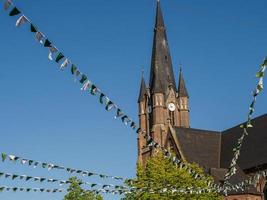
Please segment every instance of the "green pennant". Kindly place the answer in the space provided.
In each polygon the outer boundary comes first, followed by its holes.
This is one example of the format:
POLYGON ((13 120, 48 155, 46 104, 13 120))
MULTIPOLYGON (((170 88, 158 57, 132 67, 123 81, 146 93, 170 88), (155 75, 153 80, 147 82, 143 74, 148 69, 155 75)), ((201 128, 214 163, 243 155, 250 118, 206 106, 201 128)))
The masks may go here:
POLYGON ((12 180, 16 179, 16 178, 19 176, 15 174, 12 176, 12 180))
POLYGON ((17 15, 21 13, 15 6, 11 11, 10 10, 9 16, 13 16, 17 15))
POLYGON ((27 181, 33 178, 34 177, 28 176, 26 177, 26 181, 27 181))
POLYGON ((18 190, 17 186, 16 188, 15 186, 12 190, 15 192, 18 190))
POLYGON ((257 73, 256 76, 258 78, 260 78, 264 76, 264 72, 261 71, 257 73))
POLYGON ((31 188, 27 188, 26 191, 26 192, 30 192, 31 190, 31 188))
POLYGON ((89 177, 95 174, 90 172, 88 174, 89 177))
POLYGON ((97 90, 97 88, 94 84, 93 86, 92 84, 90 93, 93 95, 95 95, 97 90))
POLYGON ((103 99, 105 96, 102 92, 100 95, 100 99, 99 99, 101 104, 103 104, 103 99))
POLYGON ((92 184, 91 185, 92 188, 98 185, 94 183, 92 184))
POLYGON ((5 173, 0 172, 0 176, 1 178, 4 174, 5 173))
POLYGON ((107 176, 102 174, 100 174, 99 177, 102 178, 107 178, 107 176))
POLYGON ((57 63, 62 59, 65 57, 61 52, 57 55, 57 56, 55 60, 57 63))
POLYGON ((2 160, 3 163, 6 159, 7 157, 7 154, 3 153, 1 154, 2 160))
POLYGON ((82 84, 87 80, 87 76, 84 74, 83 74, 80 80, 81 85, 82 84))
POLYGON ((46 179, 45 178, 41 178, 40 181, 41 182, 45 181, 46 179))
POLYGON ((51 45, 51 43, 47 38, 44 43, 44 47, 50 47, 51 45))
POLYGON ((31 23, 30 28, 31 32, 36 33, 37 32, 37 28, 32 24, 31 23))
POLYGON ((45 168, 49 165, 47 163, 42 163, 42 168, 45 168))
POLYGON ((74 75, 76 73, 77 69, 77 67, 73 64, 72 63, 71 69, 71 73, 74 75))
POLYGON ((3 192, 5 188, 6 187, 0 187, 0 192, 3 192))
POLYGON ((29 166, 31 166, 34 161, 33 160, 29 160, 29 166))

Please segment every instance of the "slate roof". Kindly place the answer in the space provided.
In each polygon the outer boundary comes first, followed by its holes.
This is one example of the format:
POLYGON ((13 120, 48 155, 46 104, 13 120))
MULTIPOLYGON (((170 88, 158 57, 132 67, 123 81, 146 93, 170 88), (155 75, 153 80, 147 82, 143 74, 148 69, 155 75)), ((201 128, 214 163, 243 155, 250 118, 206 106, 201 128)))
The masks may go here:
MULTIPOLYGON (((233 156, 233 149, 242 133, 239 125, 229 129, 222 132, 204 130, 188 128, 182 128, 174 127, 175 131, 181 147, 181 151, 182 151, 186 159, 190 162, 196 162, 201 166, 207 168, 228 168, 230 164, 231 160, 233 156)), ((249 169, 255 167, 262 165, 267 164, 267 114, 265 114, 256 118, 252 120, 253 128, 249 129, 249 135, 245 139, 243 145, 241 149, 241 154, 239 158, 238 163, 239 167, 243 170, 249 169)))
MULTIPOLYGON (((249 135, 245 139, 243 145, 241 149, 241 154, 238 163, 243 170, 255 167, 260 165, 267 164, 267 114, 255 118, 251 121, 254 127, 248 130, 249 135)), ((232 149, 237 144, 237 140, 241 135, 243 131, 237 126, 222 132, 222 137, 221 160, 221 167, 228 167, 232 158, 233 154, 232 149)))
POLYGON ((172 85, 173 89, 177 91, 172 65, 171 55, 169 50, 167 36, 160 4, 159 0, 157 3, 156 24, 155 22, 154 36, 152 54, 151 65, 150 76, 150 80, 149 85, 152 93, 162 93, 166 95, 168 90, 169 85, 172 85))
POLYGON ((220 139, 221 135, 220 132, 204 130, 188 128, 184 128, 174 127, 181 149, 181 152, 184 154, 185 158, 188 162, 192 162, 197 163, 201 166, 205 168, 219 168, 220 146, 220 139))

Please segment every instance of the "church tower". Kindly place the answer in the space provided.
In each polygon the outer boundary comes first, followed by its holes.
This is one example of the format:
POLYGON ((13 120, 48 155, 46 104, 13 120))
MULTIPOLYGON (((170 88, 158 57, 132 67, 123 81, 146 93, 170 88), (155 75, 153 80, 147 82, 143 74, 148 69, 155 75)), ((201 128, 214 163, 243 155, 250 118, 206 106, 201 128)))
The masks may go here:
MULTIPOLYGON (((139 121, 141 130, 152 137, 154 141, 167 148, 170 146, 168 136, 170 126, 175 127, 180 127, 189 128, 189 98, 182 72, 180 69, 178 89, 177 90, 172 64, 164 21, 159 0, 157 2, 156 19, 154 31, 154 34, 150 75, 149 86, 147 87, 144 79, 144 75, 142 75, 139 97, 138 101, 139 107, 139 121)), ((153 154, 151 147, 147 146, 146 138, 139 134, 138 139, 138 159, 139 163, 144 164, 147 158, 153 154)))

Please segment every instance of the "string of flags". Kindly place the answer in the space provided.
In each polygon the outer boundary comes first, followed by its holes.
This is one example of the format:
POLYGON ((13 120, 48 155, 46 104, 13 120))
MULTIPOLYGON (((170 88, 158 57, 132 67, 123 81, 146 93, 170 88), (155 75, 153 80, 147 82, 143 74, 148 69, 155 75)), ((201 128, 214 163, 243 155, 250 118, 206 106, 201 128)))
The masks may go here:
POLYGON ((248 129, 253 128, 253 126, 251 122, 253 113, 254 113, 255 109, 255 105, 257 96, 262 92, 264 86, 263 81, 267 64, 267 57, 266 57, 263 62, 260 66, 260 68, 256 76, 259 79, 257 85, 254 90, 252 96, 253 94, 253 99, 251 103, 249 108, 248 117, 246 123, 241 125, 240 127, 243 131, 242 135, 241 136, 238 140, 237 145, 233 150, 234 155, 231 161, 230 166, 225 176, 224 182, 225 192, 227 192, 227 184, 229 184, 229 179, 235 174, 236 174, 237 169, 236 167, 237 161, 240 155, 240 151, 244 140, 247 135, 248 137, 248 129))
MULTIPOLYGON (((75 78, 82 85, 81 90, 83 91, 87 91, 91 94, 98 97, 100 103, 104 105, 107 111, 115 110, 115 118, 120 118, 124 124, 128 125, 134 130, 138 133, 143 133, 140 128, 138 128, 136 123, 127 115, 108 97, 93 83, 89 80, 87 76, 78 69, 76 65, 59 50, 25 15, 13 4, 12 0, 6 0, 4 4, 4 10, 9 10, 10 8, 9 16, 20 16, 15 23, 17 27, 21 26, 26 23, 30 24, 30 31, 35 34, 36 40, 46 48, 48 48, 48 59, 53 60, 60 65, 60 69, 63 70, 69 67, 71 73, 75 78)), ((248 134, 248 129, 253 127, 251 123, 252 115, 255 109, 256 97, 259 95, 263 88, 263 79, 267 64, 267 59, 265 59, 259 71, 256 76, 260 79, 253 93, 253 100, 250 106, 249 111, 248 118, 247 122, 240 127, 243 131, 242 136, 238 140, 237 146, 233 149, 234 155, 232 160, 228 171, 225 176, 224 187, 219 187, 208 180, 208 185, 212 188, 220 188, 218 189, 226 188, 229 180, 236 172, 236 163, 240 155, 240 151, 244 139, 248 134)), ((126 180, 120 177, 104 175, 76 169, 71 168, 67 168, 57 165, 46 163, 25 159, 15 156, 10 155, 2 154, 2 161, 4 161, 3 156, 8 156, 9 160, 14 161, 20 160, 21 164, 27 164, 34 167, 40 166, 49 170, 54 169, 60 169, 68 171, 70 173, 75 173, 79 174, 83 176, 98 176, 101 178, 112 178, 118 180, 126 180)), ((148 135, 146 135, 148 142, 149 147, 159 148, 165 153, 166 157, 170 158, 177 166, 188 169, 189 174, 190 174, 196 179, 204 177, 199 175, 186 164, 179 159, 174 156, 168 151, 164 148, 160 147, 158 143, 154 142, 152 138, 148 135)))
POLYGON ((91 172, 83 170, 66 167, 50 163, 37 161, 31 159, 27 159, 17 156, 13 155, 9 155, 5 153, 1 153, 1 156, 2 162, 9 161, 13 162, 14 163, 19 163, 23 165, 31 166, 34 168, 40 167, 46 169, 50 170, 49 171, 53 169, 65 170, 67 172, 71 174, 75 173, 84 177, 98 176, 98 177, 103 179, 108 178, 110 178, 116 180, 127 180, 125 179, 117 176, 113 176, 102 174, 91 172))
MULTIPOLYGON (((114 103, 103 93, 101 92, 99 88, 88 79, 88 77, 79 70, 76 65, 71 62, 70 59, 66 58, 64 54, 58 50, 46 36, 23 14, 21 12, 12 2, 11 0, 6 0, 4 7, 7 11, 12 4, 13 7, 9 14, 11 16, 21 15, 16 22, 16 26, 20 26, 25 23, 29 23, 31 32, 35 33, 36 40, 44 46, 48 48, 49 52, 48 58, 51 60, 55 60, 56 63, 61 63, 60 68, 62 70, 69 66, 70 66, 71 70, 71 74, 77 79, 79 79, 79 81, 82 85, 81 90, 88 91, 93 95, 99 96, 99 102, 104 105, 106 110, 109 111, 116 108, 116 113, 115 118, 121 118, 122 122, 129 126, 137 132, 135 133, 140 133, 141 129, 137 127, 136 123, 130 118, 114 103)), ((173 156, 173 161, 183 167, 188 167, 188 171, 192 173, 196 178, 201 178, 201 176, 195 173, 195 171, 189 168, 187 164, 184 163, 180 160, 173 156)), ((68 172, 72 173, 77 172, 83 175, 83 171, 74 169, 68 168, 68 172)), ((47 164, 48 169, 56 168, 61 169, 61 168, 66 169, 63 167, 51 165, 47 164)), ((150 138, 150 145, 158 148, 158 144, 154 142, 152 138, 150 138)), ((165 149, 164 149, 167 156, 172 154, 165 149)), ((85 171, 85 175, 87 174, 85 171)), ((119 179, 123 180, 122 178, 119 179)), ((34 164, 35 166, 35 161, 34 164)))
MULTIPOLYGON (((34 176, 22 175, 15 174, 9 173, 0 172, 0 178, 8 178, 13 180, 17 180, 32 181, 43 183, 43 182, 52 183, 58 183, 60 186, 70 184, 70 181, 66 180, 61 180, 57 179, 34 176)), ((87 185, 91 187, 92 188, 99 187, 103 189, 110 188, 121 189, 125 189, 129 188, 121 185, 105 184, 100 183, 84 182, 79 182, 80 185, 87 185)))
POLYGON ((8 191, 17 192, 32 192, 53 193, 63 192, 63 189, 53 189, 39 188, 17 187, 12 187, 0 186, 0 192, 5 192, 3 191, 10 192, 8 191))
POLYGON ((75 80, 79 80, 79 83, 82 85, 80 90, 89 92, 90 94, 99 98, 99 102, 105 106, 105 110, 108 111, 115 110, 115 119, 120 118, 124 124, 129 126, 138 133, 139 129, 134 121, 126 114, 106 95, 92 82, 88 78, 86 74, 82 73, 80 69, 62 52, 38 29, 36 25, 35 25, 13 4, 12 0, 6 0, 4 4, 4 9, 5 11, 9 10, 9 16, 20 16, 15 23, 18 28, 24 24, 30 24, 30 31, 35 35, 35 39, 44 47, 48 49, 48 59, 52 61, 54 60, 59 66, 60 69, 63 70, 69 67, 72 75, 74 76, 75 80))

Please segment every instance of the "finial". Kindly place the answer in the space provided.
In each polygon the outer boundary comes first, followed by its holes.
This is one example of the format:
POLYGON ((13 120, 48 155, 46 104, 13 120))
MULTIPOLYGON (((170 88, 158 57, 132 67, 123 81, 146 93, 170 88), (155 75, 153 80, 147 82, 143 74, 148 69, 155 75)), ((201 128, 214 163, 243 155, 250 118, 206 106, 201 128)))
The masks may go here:
POLYGON ((144 78, 144 68, 142 68, 141 75, 142 73, 142 78, 144 78))
POLYGON ((183 63, 179 62, 179 66, 180 74, 182 71, 182 64, 183 63))

